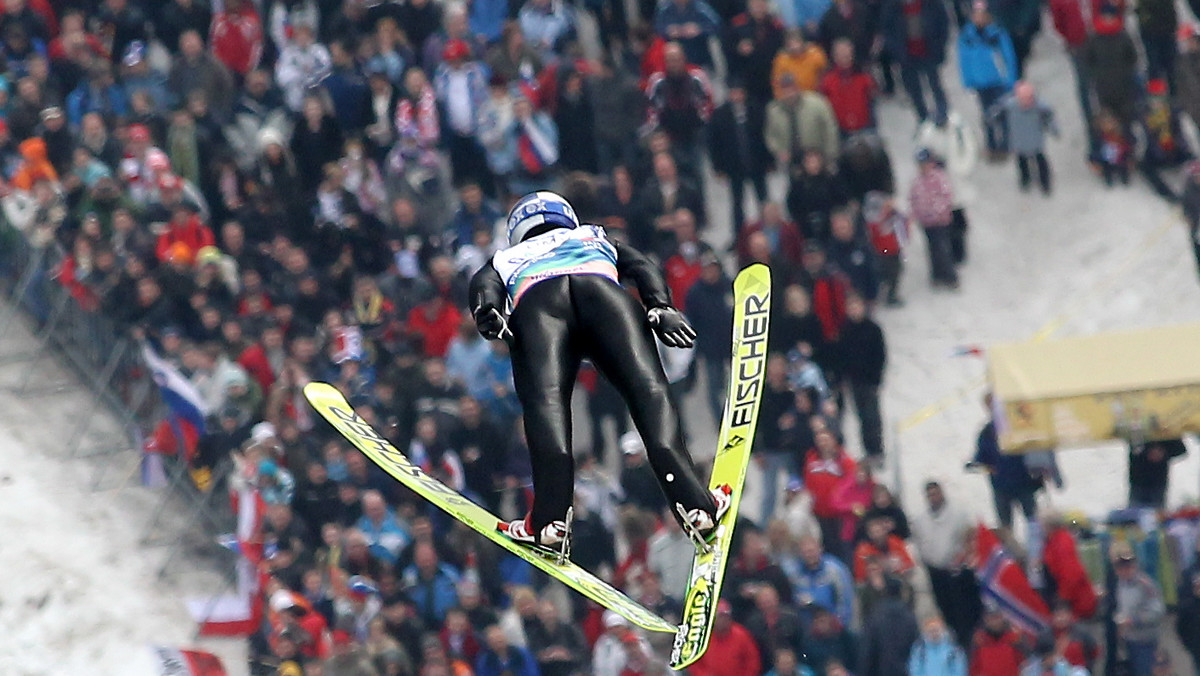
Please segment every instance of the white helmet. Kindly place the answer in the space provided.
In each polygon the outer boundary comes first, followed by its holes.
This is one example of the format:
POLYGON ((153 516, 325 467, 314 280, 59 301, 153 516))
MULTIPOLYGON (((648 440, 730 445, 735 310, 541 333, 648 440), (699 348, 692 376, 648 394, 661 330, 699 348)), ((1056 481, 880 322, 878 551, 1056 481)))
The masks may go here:
POLYGON ((562 196, 550 191, 540 191, 526 195, 514 205, 507 218, 507 236, 509 247, 518 244, 536 227, 542 225, 549 225, 560 228, 573 229, 579 227, 579 221, 571 205, 562 196))

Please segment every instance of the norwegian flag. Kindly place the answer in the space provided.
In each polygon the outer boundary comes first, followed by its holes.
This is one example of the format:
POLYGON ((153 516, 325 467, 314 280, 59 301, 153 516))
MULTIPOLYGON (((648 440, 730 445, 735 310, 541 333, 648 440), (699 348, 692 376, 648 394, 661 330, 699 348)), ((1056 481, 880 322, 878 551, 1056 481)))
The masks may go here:
POLYGON ((999 539, 991 530, 980 524, 977 529, 974 569, 978 578, 984 603, 996 606, 1017 628, 1035 635, 1048 627, 1049 611, 1041 596, 1033 589, 1025 573, 1003 546, 999 539))

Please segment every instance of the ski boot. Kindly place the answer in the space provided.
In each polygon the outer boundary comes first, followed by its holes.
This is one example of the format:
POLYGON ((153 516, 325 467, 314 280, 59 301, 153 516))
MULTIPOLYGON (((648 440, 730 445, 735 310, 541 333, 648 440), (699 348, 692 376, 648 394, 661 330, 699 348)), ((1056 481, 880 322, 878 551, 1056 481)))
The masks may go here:
POLYGON ((715 519, 706 510, 698 509, 686 510, 681 503, 675 503, 675 509, 680 517, 683 528, 696 547, 698 554, 702 555, 711 553, 714 542, 718 536, 718 527, 731 505, 732 501, 731 497, 732 489, 727 483, 709 490, 716 504, 715 519))
POLYGON ((497 527, 499 531, 515 542, 531 549, 542 555, 555 561, 557 565, 564 565, 569 560, 571 548, 571 527, 573 519, 573 506, 567 510, 565 521, 553 521, 542 529, 540 533, 533 533, 530 522, 531 515, 527 515, 525 518, 508 522, 499 522, 497 527))

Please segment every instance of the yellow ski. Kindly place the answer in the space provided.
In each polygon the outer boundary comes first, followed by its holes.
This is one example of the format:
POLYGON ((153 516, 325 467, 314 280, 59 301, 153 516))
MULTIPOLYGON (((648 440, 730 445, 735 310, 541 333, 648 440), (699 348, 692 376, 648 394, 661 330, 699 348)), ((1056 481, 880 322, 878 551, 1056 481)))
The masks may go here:
POLYGON ((598 603, 612 610, 645 630, 676 633, 676 628, 591 573, 570 561, 560 565, 544 555, 514 542, 495 528, 500 519, 461 494, 425 473, 355 413, 340 391, 325 383, 311 383, 304 388, 304 394, 313 407, 342 435, 369 458, 410 489, 499 545, 598 603))
POLYGON ((718 439, 718 447, 709 484, 711 489, 726 484, 732 488, 730 508, 718 525, 715 539, 707 551, 696 555, 693 564, 689 588, 685 596, 682 623, 677 630, 670 661, 671 670, 680 670, 698 661, 708 647, 726 567, 753 440, 765 370, 771 294, 770 271, 765 265, 756 264, 741 270, 734 282, 734 327, 732 364, 728 398, 718 439))

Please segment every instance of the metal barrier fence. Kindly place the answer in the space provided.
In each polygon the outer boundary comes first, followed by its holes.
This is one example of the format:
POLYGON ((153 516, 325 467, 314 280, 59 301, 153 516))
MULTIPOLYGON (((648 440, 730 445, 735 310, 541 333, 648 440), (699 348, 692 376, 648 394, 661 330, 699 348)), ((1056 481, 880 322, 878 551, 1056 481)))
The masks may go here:
MULTIPOLYGON (((99 311, 83 308, 56 276, 64 255, 57 243, 38 244, 0 217, 0 366, 16 366, 17 380, 0 388, 23 399, 86 389, 87 393, 85 408, 71 415, 73 428, 64 432, 66 457, 97 459, 91 488, 98 491, 119 454, 132 450, 140 453, 144 439, 163 418, 167 410, 138 344, 124 327, 99 311), (98 415, 104 412, 115 418, 120 431, 116 436, 91 433, 98 415), (45 382, 49 369, 38 369, 48 358, 66 367, 74 377, 58 382, 45 382), (36 344, 29 350, 27 340, 12 340, 28 322, 36 344)), ((155 535, 165 509, 173 499, 183 498, 189 512, 189 524, 198 524, 212 536, 229 526, 216 491, 200 493, 190 479, 186 464, 173 458, 163 457, 168 483, 142 535, 143 545, 168 544, 173 546, 159 573, 163 576, 189 536, 189 528, 164 541, 155 535)), ((123 489, 137 472, 125 476, 118 487, 123 489)))

